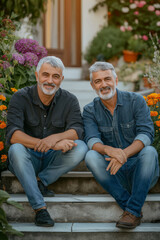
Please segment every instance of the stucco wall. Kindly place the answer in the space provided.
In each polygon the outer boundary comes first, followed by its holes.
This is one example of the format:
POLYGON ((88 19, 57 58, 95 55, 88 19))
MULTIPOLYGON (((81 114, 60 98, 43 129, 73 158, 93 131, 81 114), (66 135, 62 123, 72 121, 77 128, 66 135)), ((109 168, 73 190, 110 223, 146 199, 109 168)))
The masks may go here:
POLYGON ((84 53, 89 43, 100 29, 101 29, 102 26, 107 24, 107 20, 103 17, 105 16, 107 12, 107 8, 106 7, 102 7, 97 10, 99 11, 93 12, 94 11, 89 11, 97 2, 97 0, 82 0, 82 6, 81 4, 82 12, 81 24, 82 30, 81 34, 82 50, 82 63, 84 63, 83 57, 83 53, 84 53))

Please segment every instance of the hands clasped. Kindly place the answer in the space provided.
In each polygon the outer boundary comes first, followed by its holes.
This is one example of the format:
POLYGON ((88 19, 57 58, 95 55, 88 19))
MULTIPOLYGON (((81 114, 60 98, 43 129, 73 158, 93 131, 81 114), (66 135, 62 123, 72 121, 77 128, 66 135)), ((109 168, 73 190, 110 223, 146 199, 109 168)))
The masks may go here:
POLYGON ((75 146, 78 145, 72 140, 68 139, 64 139, 56 142, 56 140, 52 137, 54 136, 49 136, 43 139, 40 139, 36 145, 35 144, 34 151, 43 152, 47 152, 49 149, 60 150, 64 153, 70 150, 75 146))
POLYGON ((110 149, 110 150, 108 154, 110 157, 105 159, 108 161, 110 161, 110 162, 106 170, 109 171, 110 169, 110 174, 113 175, 115 175, 122 166, 127 160, 127 157, 125 153, 122 149, 118 148, 114 148, 110 149))

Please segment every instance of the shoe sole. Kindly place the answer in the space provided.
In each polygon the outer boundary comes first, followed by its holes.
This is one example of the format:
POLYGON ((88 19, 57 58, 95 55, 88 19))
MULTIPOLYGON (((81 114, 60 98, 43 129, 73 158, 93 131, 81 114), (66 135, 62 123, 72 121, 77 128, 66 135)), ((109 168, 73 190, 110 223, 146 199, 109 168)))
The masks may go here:
POLYGON ((118 228, 129 229, 133 229, 140 225, 140 223, 135 226, 132 226, 120 224, 116 224, 117 229, 118 228))
POLYGON ((46 227, 53 227, 55 225, 53 224, 40 224, 35 222, 36 227, 37 226, 46 227))

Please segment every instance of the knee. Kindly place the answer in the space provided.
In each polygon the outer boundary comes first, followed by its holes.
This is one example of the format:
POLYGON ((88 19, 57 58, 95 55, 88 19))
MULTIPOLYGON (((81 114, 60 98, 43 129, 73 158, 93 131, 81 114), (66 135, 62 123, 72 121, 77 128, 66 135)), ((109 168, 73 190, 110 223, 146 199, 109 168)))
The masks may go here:
POLYGON ((88 151, 85 157, 85 162, 88 168, 89 167, 93 167, 97 165, 98 163, 98 153, 96 151, 92 150, 88 151))
POLYGON ((9 162, 12 164, 13 161, 14 163, 13 165, 17 164, 16 163, 18 164, 19 162, 23 162, 23 159, 24 153, 26 150, 26 149, 22 144, 17 143, 13 144, 12 144, 9 149, 8 154, 9 158, 9 162))
POLYGON ((151 169, 151 166, 156 166, 154 165, 158 164, 158 154, 156 150, 153 146, 147 146, 143 148, 139 155, 142 162, 144 162, 145 165, 148 165, 151 169))
POLYGON ((78 155, 81 159, 85 159, 84 158, 88 150, 88 148, 84 141, 80 140, 76 140, 75 142, 77 145, 75 149, 76 151, 77 157, 78 155))

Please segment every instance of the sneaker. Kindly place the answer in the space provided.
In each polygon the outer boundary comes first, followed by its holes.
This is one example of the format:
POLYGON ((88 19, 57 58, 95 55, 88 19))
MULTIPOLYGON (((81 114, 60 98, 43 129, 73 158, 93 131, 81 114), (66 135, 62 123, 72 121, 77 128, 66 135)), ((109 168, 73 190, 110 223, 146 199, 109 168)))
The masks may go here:
POLYGON ((38 226, 46 227, 50 227, 54 226, 54 222, 51 218, 47 210, 48 209, 42 209, 36 212, 35 220, 35 224, 38 226))
POLYGON ((38 186, 40 191, 44 197, 54 197, 55 195, 55 193, 51 190, 50 190, 40 181, 38 181, 38 186))
POLYGON ((116 227, 121 228, 133 229, 134 228, 138 226, 139 224, 140 226, 142 215, 141 217, 137 217, 129 212, 128 211, 124 211, 123 215, 122 216, 116 224, 116 227))

